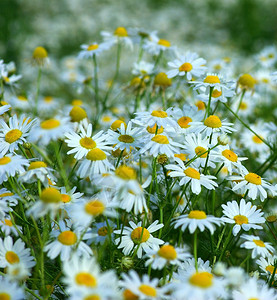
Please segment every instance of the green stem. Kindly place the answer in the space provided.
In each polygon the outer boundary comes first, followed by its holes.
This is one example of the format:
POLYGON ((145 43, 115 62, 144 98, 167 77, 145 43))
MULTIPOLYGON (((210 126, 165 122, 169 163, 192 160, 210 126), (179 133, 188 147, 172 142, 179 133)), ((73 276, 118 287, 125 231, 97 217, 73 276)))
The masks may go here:
POLYGON ((198 272, 198 268, 197 255, 197 228, 194 233, 194 245, 193 249, 194 247, 194 252, 195 266, 196 272, 198 272))
POLYGON ((98 89, 98 71, 96 55, 94 53, 93 57, 94 69, 94 81, 95 95, 96 111, 96 118, 98 118, 99 110, 99 106, 98 89))
POLYGON ((243 89, 240 99, 236 112, 237 115, 239 111, 239 110, 241 106, 242 101, 246 91, 246 89, 243 89))
POLYGON ((206 110, 204 119, 206 119, 206 113, 208 118, 210 115, 210 109, 212 94, 214 87, 210 87, 209 97, 208 104, 206 110))
POLYGON ((228 247, 232 236, 232 232, 233 226, 231 226, 230 230, 225 242, 224 247, 219 258, 219 261, 221 261, 224 254, 228 247))
POLYGON ((36 89, 35 104, 35 108, 34 115, 37 115, 38 111, 38 100, 39 96, 40 86, 41 78, 42 70, 39 66, 38 71, 37 84, 36 89))

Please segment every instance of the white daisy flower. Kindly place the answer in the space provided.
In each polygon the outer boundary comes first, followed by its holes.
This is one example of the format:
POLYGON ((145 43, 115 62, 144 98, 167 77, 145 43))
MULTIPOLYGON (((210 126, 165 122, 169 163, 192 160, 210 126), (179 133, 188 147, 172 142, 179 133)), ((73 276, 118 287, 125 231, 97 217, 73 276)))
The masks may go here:
POLYGON ((203 186, 209 190, 214 189, 218 186, 216 182, 212 180, 217 178, 216 177, 211 175, 206 175, 202 174, 195 168, 188 166, 187 168, 184 163, 180 158, 176 157, 175 156, 175 160, 178 164, 179 165, 174 164, 170 164, 166 165, 166 168, 171 171, 168 175, 171 177, 180 177, 181 179, 179 183, 180 186, 190 183, 191 189, 194 194, 199 194, 201 191, 201 186, 203 186))
POLYGON ((58 256, 60 256, 61 261, 68 261, 71 256, 73 252, 80 256, 89 257, 92 255, 92 251, 90 247, 82 241, 86 238, 81 231, 81 229, 72 231, 66 226, 64 222, 60 221, 58 230, 52 230, 50 236, 50 237, 55 239, 54 241, 50 241, 45 245, 44 250, 47 254, 50 259, 54 259, 58 256), (80 242, 80 239, 82 235, 82 239, 80 242), (76 248, 77 244, 79 246, 76 248))
POLYGON ((133 44, 131 38, 129 37, 127 29, 124 27, 117 27, 113 33, 102 31, 101 34, 103 37, 104 38, 104 42, 106 42, 107 46, 111 47, 112 46, 115 44, 120 43, 122 43, 126 45, 132 49, 133 48, 133 44))
POLYGON ((139 142, 140 132, 139 134, 140 129, 138 128, 133 128, 132 130, 132 123, 131 120, 125 128, 125 124, 122 123, 118 132, 110 129, 108 130, 108 134, 106 138, 107 142, 110 144, 114 145, 114 150, 118 149, 122 150, 126 149, 126 151, 130 152, 131 148, 135 148, 140 147, 140 140, 139 142))
MULTIPOLYGON (((30 277, 31 275, 31 270, 26 267, 24 263, 20 262, 19 263, 13 264, 8 265, 6 269, 7 278, 11 280, 12 281, 19 281, 23 280, 24 281, 30 277)), ((0 294, 1 296, 1 292, 0 294)))
POLYGON ((169 66, 174 69, 169 71, 168 70, 167 74, 169 78, 172 78, 178 75, 179 76, 184 76, 186 75, 187 80, 191 81, 193 76, 198 77, 204 74, 206 68, 204 65, 206 64, 206 60, 202 58, 200 58, 198 54, 193 52, 187 52, 185 56, 181 56, 177 59, 171 62, 168 62, 168 66, 169 66))
POLYGON ((259 63, 264 67, 268 68, 273 67, 277 60, 277 51, 276 46, 266 46, 256 57, 257 60, 258 58, 259 63))
POLYGON ((99 43, 93 43, 91 44, 85 44, 81 45, 81 48, 83 50, 79 52, 78 57, 80 59, 85 59, 92 58, 94 54, 95 55, 97 56, 100 54, 104 51, 109 49, 110 48, 109 44, 105 43, 97 44, 99 43))
POLYGON ((26 96, 22 95, 17 95, 19 96, 14 96, 9 99, 9 102, 13 108, 14 108, 26 111, 27 110, 31 110, 29 109, 33 106, 31 101, 29 101, 29 100, 26 96))
POLYGON ((88 238, 88 243, 89 245, 92 243, 98 245, 98 244, 103 245, 107 238, 110 232, 112 240, 114 240, 114 234, 113 232, 116 227, 114 223, 112 221, 108 220, 108 225, 107 222, 93 223, 93 228, 92 228, 87 232, 93 236, 89 239, 88 238), (109 229, 110 227, 110 231, 109 233, 109 229))
POLYGON ((16 115, 15 115, 9 119, 9 126, 6 124, 4 120, 0 120, 0 152, 2 156, 9 152, 13 153, 14 151, 18 150, 18 144, 22 145, 23 143, 27 142, 26 138, 28 137, 29 133, 30 130, 36 120, 30 120, 30 118, 24 118, 26 117, 22 114, 19 120, 16 115))
POLYGON ((56 118, 49 119, 42 121, 41 121, 39 125, 33 127, 30 133, 30 141, 35 142, 39 141, 38 142, 43 145, 48 145, 50 141, 55 141, 59 139, 60 138, 64 138, 64 134, 72 130, 72 125, 70 122, 68 117, 58 117, 56 118))
POLYGON ((159 279, 155 278, 151 280, 148 275, 144 274, 141 280, 138 275, 134 270, 130 270, 128 274, 128 275, 123 273, 122 275, 122 279, 124 279, 119 282, 119 285, 124 289, 123 292, 123 298, 126 299, 139 299, 143 300, 156 299, 163 299, 164 294, 162 289, 158 287, 159 279))
POLYGON ((264 300, 275 300, 277 299, 277 295, 274 288, 268 288, 268 285, 263 281, 259 280, 259 281, 255 278, 249 278, 240 288, 239 290, 234 290, 232 293, 232 299, 235 300, 249 300, 253 299, 264 300))
MULTIPOLYGON (((155 232, 164 226, 163 224, 158 224, 158 222, 156 219, 151 225, 146 228, 141 227, 142 223, 140 221, 137 225, 131 221, 129 223, 131 227, 124 226, 121 237, 115 240, 115 244, 117 244, 119 249, 123 248, 124 255, 129 255, 134 247, 137 252, 138 259, 142 257, 142 252, 145 252, 150 249, 158 249, 158 246, 165 242, 160 239, 153 237, 151 233, 155 232)), ((121 230, 115 230, 114 233, 117 234, 121 234, 121 230)))
MULTIPOLYGON (((268 278, 271 277, 274 271, 276 261, 277 257, 275 256, 269 256, 265 258, 261 257, 256 261, 262 271, 261 275, 268 277, 268 278)), ((277 276, 276 271, 274 276, 275 280, 277 276)))
MULTIPOLYGON (((229 89, 223 89, 221 90, 213 89, 211 97, 211 103, 216 103, 219 101, 223 103, 226 103, 228 99, 226 98, 230 98, 234 96, 235 95, 235 91, 234 90, 230 85, 229 89)), ((208 103, 209 99, 209 94, 205 93, 202 93, 198 95, 197 94, 196 98, 206 103, 208 103)), ((234 85, 232 82, 232 86, 234 85)))
POLYGON ((207 214, 203 211, 197 210, 192 210, 188 214, 182 215, 175 219, 172 223, 175 224, 173 228, 181 227, 181 231, 185 231, 187 227, 192 235, 198 227, 201 232, 203 232, 207 227, 210 231, 212 235, 216 227, 213 225, 221 226, 222 222, 223 223, 221 219, 213 216, 211 215, 205 215, 207 214))
POLYGON ((267 257, 271 256, 275 251, 274 247, 272 247, 270 243, 264 242, 261 239, 260 241, 260 237, 252 235, 246 235, 244 234, 240 237, 246 240, 246 241, 239 246, 242 248, 250 249, 252 250, 252 254, 251 257, 254 258, 258 256, 267 257))
POLYGON ((154 269, 162 270, 166 265, 174 265, 181 266, 182 262, 192 256, 190 255, 192 254, 188 253, 188 248, 183 248, 175 247, 167 243, 163 245, 162 245, 159 250, 154 250, 152 249, 147 251, 144 257, 149 259, 145 262, 145 266, 147 266, 152 265, 150 266, 154 269))
POLYGON ((7 104, 3 104, 5 105, 1 105, 0 108, 0 117, 2 115, 11 109, 11 105, 7 104))
MULTIPOLYGON (((18 235, 18 230, 22 233, 22 227, 16 224, 16 228, 15 227, 12 223, 11 219, 12 218, 8 215, 4 217, 3 220, 0 221, 0 228, 2 232, 3 232, 5 236, 13 235, 17 237, 18 235), (17 231, 16 229, 17 228, 17 231)), ((0 208, 2 208, 1 205, 0 208)))
POLYGON ((230 180, 239 181, 239 183, 236 183, 232 189, 234 192, 240 189, 242 190, 244 195, 248 190, 248 196, 253 200, 257 199, 258 197, 263 201, 267 198, 267 194, 266 190, 270 191, 274 196, 276 192, 273 186, 257 174, 249 172, 248 172, 246 168, 241 168, 240 171, 241 175, 235 176, 230 176, 229 178, 230 180))
POLYGON ((53 115, 53 112, 56 112, 57 110, 60 106, 63 100, 55 98, 51 96, 45 96, 41 98, 40 97, 38 104, 38 109, 39 115, 45 116, 44 117, 49 114, 53 115), (39 113, 41 112, 42 114, 39 113))
POLYGON ((5 299, 10 300, 8 299, 15 300, 19 300, 26 299, 26 296, 22 288, 18 286, 16 282, 13 282, 6 278, 1 276, 0 279, 0 295, 2 296, 3 300, 5 299))
POLYGON ((222 205, 224 215, 221 219, 226 223, 235 224, 232 232, 235 237, 241 229, 248 231, 252 228, 255 229, 263 229, 263 227, 256 224, 264 224, 266 220, 263 216, 263 212, 250 202, 246 203, 244 199, 241 199, 239 206, 236 201, 228 202, 222 205))
POLYGON ((143 49, 152 55, 158 55, 162 52, 170 50, 172 51, 176 48, 171 45, 170 41, 164 39, 160 39, 157 35, 156 32, 152 32, 148 38, 148 39, 145 40, 143 47, 143 49))
POLYGON ((154 65, 154 64, 146 62, 147 61, 141 61, 139 62, 135 62, 133 66, 132 74, 137 76, 144 77, 144 76, 149 75, 153 73, 154 65))
POLYGON ((192 81, 189 82, 194 85, 194 90, 196 90, 200 89, 204 91, 206 92, 204 93, 209 93, 211 87, 219 91, 220 91, 223 89, 229 89, 228 85, 230 85, 230 82, 228 82, 222 77, 224 76, 214 73, 207 73, 204 77, 197 81, 198 80, 192 81))
POLYGON ((271 74, 272 79, 276 84, 277 82, 277 71, 276 71, 272 73, 271 74))
POLYGON ((0 184, 7 181, 9 176, 14 177, 17 173, 21 173, 25 172, 25 171, 24 167, 29 166, 29 164, 28 160, 19 155, 15 155, 9 154, 5 156, 0 158, 0 184))
POLYGON ((7 202, 9 206, 13 206, 17 205, 18 201, 21 198, 18 195, 11 192, 5 188, 1 188, 3 189, 0 189, 0 203, 7 202))
POLYGON ((14 243, 12 237, 8 236, 3 239, 5 240, 0 239, 0 267, 3 268, 8 267, 6 266, 15 264, 19 263, 23 263, 27 268, 32 268, 36 263, 33 258, 30 254, 30 250, 29 248, 25 248, 25 244, 24 243, 21 239, 17 239, 15 243, 14 243))
POLYGON ((238 155, 234 152, 231 150, 229 145, 223 146, 219 145, 215 150, 213 153, 214 161, 216 161, 224 164, 223 166, 227 168, 229 173, 232 174, 235 170, 239 170, 242 166, 241 162, 248 159, 247 157, 238 157, 238 155))

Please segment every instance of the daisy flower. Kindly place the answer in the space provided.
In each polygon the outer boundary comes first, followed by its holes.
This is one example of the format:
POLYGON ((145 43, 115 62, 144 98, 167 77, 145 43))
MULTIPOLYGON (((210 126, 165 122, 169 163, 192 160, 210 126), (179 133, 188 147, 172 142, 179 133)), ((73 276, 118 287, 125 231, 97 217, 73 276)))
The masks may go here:
POLYGON ((247 241, 241 244, 240 248, 252 249, 252 253, 251 257, 254 258, 258 256, 267 257, 271 256, 275 251, 274 247, 272 247, 270 243, 264 242, 261 239, 260 241, 260 237, 252 235, 246 235, 244 234, 240 237, 247 241))
POLYGON ((229 173, 233 174, 234 170, 239 170, 242 166, 241 162, 248 159, 247 157, 238 157, 238 155, 234 152, 231 150, 229 145, 223 146, 219 145, 215 150, 213 153, 214 162, 215 161, 222 163, 223 163, 223 166, 227 168, 229 173))
POLYGON ((122 150, 127 149, 125 150, 129 152, 132 148, 135 148, 140 147, 140 140, 139 142, 140 132, 139 134, 140 129, 138 128, 133 128, 132 130, 132 123, 131 120, 125 128, 125 124, 122 123, 118 132, 110 129, 108 130, 108 134, 106 139, 109 144, 115 145, 114 148, 115 150, 118 149, 122 150))
POLYGON ((98 132, 96 135, 92 135, 92 124, 89 124, 86 130, 81 125, 80 128, 80 133, 78 134, 74 132, 66 132, 65 135, 66 139, 65 140, 69 148, 74 148, 67 152, 67 154, 71 154, 75 153, 73 157, 79 160, 86 156, 89 152, 91 150, 95 148, 98 148, 105 151, 106 150, 111 150, 112 148, 106 145, 109 144, 105 141, 106 139, 106 135, 102 133, 104 132, 102 131, 98 132))
POLYGON ((24 118, 26 117, 22 114, 19 120, 16 115, 15 115, 9 119, 9 126, 6 124, 4 120, 0 120, 0 152, 3 157, 7 152, 11 152, 11 153, 17 150, 18 150, 18 144, 22 145, 23 143, 27 142, 26 138, 28 137, 29 133, 30 130, 36 120, 30 120, 30 118, 24 118))
POLYGON ((6 266, 15 264, 19 263, 23 263, 27 268, 32 268, 36 263, 33 258, 30 254, 30 250, 29 248, 25 248, 25 246, 24 242, 20 239, 16 240, 15 244, 10 236, 8 236, 3 239, 5 240, 0 239, 0 267, 3 268, 8 267, 6 266))
POLYGON ((214 73, 207 73, 205 77, 202 78, 198 81, 190 81, 191 84, 195 85, 194 88, 194 90, 196 90, 200 89, 204 91, 206 92, 204 93, 208 93, 210 92, 210 88, 213 88, 219 91, 220 91, 223 89, 229 89, 228 85, 230 85, 230 83, 225 80, 222 75, 221 75, 214 73))
POLYGON ((203 211, 197 210, 192 210, 188 214, 182 215, 174 220, 172 223, 175 224, 173 228, 181 227, 181 231, 185 231, 187 227, 192 235, 198 227, 201 232, 203 232, 207 227, 210 231, 212 235, 216 227, 214 225, 220 226, 222 224, 222 220, 219 218, 215 217, 211 215, 205 215, 207 214, 203 211))
MULTIPOLYGON (((274 267, 277 257, 275 256, 269 256, 265 258, 261 257, 257 260, 257 263, 262 271, 261 275, 268 277, 271 277, 272 273, 273 275, 274 269, 276 267, 274 267)), ((275 280, 277 276, 277 275, 275 272, 275 280)))
POLYGON ((277 50, 275 46, 266 46, 256 57, 257 60, 258 58, 259 63, 264 67, 268 68, 273 67, 277 60, 277 50))
POLYGON ((170 41, 164 39, 160 39, 157 35, 156 32, 152 32, 148 38, 148 39, 145 40, 143 47, 143 49, 152 55, 158 55, 162 52, 169 50, 173 51, 175 47, 171 46, 171 45, 170 41))
POLYGON ((186 76, 187 80, 191 81, 193 76, 198 77, 204 74, 206 68, 204 65, 206 64, 206 60, 202 58, 200 58, 198 54, 191 52, 187 52, 185 56, 181 56, 177 59, 176 59, 172 62, 168 62, 168 66, 169 66, 174 69, 167 72, 168 78, 172 78, 178 75, 179 76, 186 76))
POLYGON ((111 271, 107 271, 100 274, 100 269, 96 260, 94 257, 80 257, 74 254, 71 259, 63 262, 63 271, 64 277, 63 281, 67 286, 67 290, 69 294, 73 294, 77 292, 88 291, 97 291, 97 289, 102 288, 110 289, 116 286, 116 275, 111 271))
POLYGON ((95 55, 97 56, 100 54, 104 51, 109 49, 111 47, 106 43, 97 44, 99 43, 93 43, 91 44, 85 44, 81 45, 81 47, 82 51, 79 52, 78 57, 80 59, 85 59, 92 58, 94 54, 95 55))
POLYGON ((7 104, 3 104, 5 105, 1 105, 0 108, 0 117, 2 115, 11 109, 11 105, 7 104))
POLYGON ((18 195, 11 192, 5 188, 1 188, 3 189, 0 189, 0 203, 2 203, 7 202, 7 203, 9 206, 13 206, 17 205, 18 201, 21 198, 18 195))
MULTIPOLYGON (((71 256, 73 252, 80 256, 89 257, 92 255, 92 251, 90 247, 79 238, 84 234, 80 231, 82 230, 78 230, 72 231, 66 226, 64 222, 60 221, 58 230, 52 230, 50 236, 56 240, 50 241, 46 244, 44 248, 44 252, 47 252, 47 256, 51 259, 55 259, 58 256, 60 256, 61 261, 68 261, 71 256), (79 246, 76 248, 77 244, 79 246)), ((84 235, 82 239, 86 238, 84 235)))
POLYGON ((63 138, 65 133, 70 131, 72 130, 72 126, 70 122, 68 117, 58 117, 56 118, 49 119, 42 121, 41 121, 39 125, 33 127, 30 133, 30 140, 33 142, 38 142, 43 145, 48 145, 50 141, 55 141, 59 139, 59 138, 63 138))
POLYGON ((9 154, 5 156, 0 158, 0 184, 7 181, 9 176, 14 177, 17 173, 21 173, 25 172, 25 171, 24 167, 29 166, 29 164, 28 160, 19 155, 15 155, 9 154))
POLYGON ((183 248, 175 247, 167 243, 163 245, 162 245, 159 250, 152 250, 147 251, 144 257, 149 259, 145 262, 145 266, 147 266, 152 265, 150 266, 154 269, 162 270, 166 265, 174 265, 181 266, 182 262, 191 256, 188 252, 188 248, 183 248))
POLYGON ((5 299, 9 300, 10 299, 15 300, 19 300, 26 299, 26 296, 22 288, 18 286, 16 282, 13 282, 4 277, 0 276, 0 294, 3 300, 5 299))
POLYGON ((13 108, 19 109, 22 110, 29 110, 32 106, 32 104, 26 96, 22 95, 17 95, 19 96, 13 96, 9 101, 9 102, 13 108))
POLYGON ((48 114, 54 115, 53 114, 54 111, 55 113, 60 106, 62 101, 60 100, 62 99, 58 99, 51 96, 44 96, 44 97, 39 99, 38 106, 38 112, 43 112, 42 116, 43 115, 44 116, 48 114))
POLYGON ((229 178, 230 180, 239 181, 239 183, 236 183, 232 189, 235 192, 240 189, 242 190, 243 194, 245 194, 247 190, 248 192, 248 196, 253 200, 257 199, 258 197, 263 201, 267 198, 267 194, 266 189, 274 195, 276 194, 274 187, 257 174, 253 173, 249 173, 246 168, 241 168, 240 171, 241 175, 235 176, 230 176, 229 178))
MULTIPOLYGON (((151 233, 155 232, 164 226, 163 224, 158 224, 158 222, 156 219, 151 225, 146 228, 141 227, 142 223, 140 221, 137 225, 131 221, 129 223, 131 227, 124 226, 121 237, 115 240, 115 244, 117 244, 119 249, 123 248, 124 255, 129 255, 134 247, 136 245, 136 249, 138 258, 142 258, 142 251, 146 252, 147 250, 152 249, 158 249, 158 246, 165 242, 160 239, 153 237, 151 233)), ((121 230, 115 230, 114 233, 117 234, 121 234, 121 230)))
POLYGON ((135 62, 133 66, 132 74, 137 76, 144 77, 144 76, 152 74, 154 68, 154 64, 143 61, 141 61, 137 63, 135 62))
MULTIPOLYGON (((235 91, 233 90, 231 86, 230 85, 229 89, 223 89, 221 90, 213 89, 211 96, 211 103, 215 103, 219 101, 223 103, 226 103, 228 99, 226 98, 230 98, 234 96, 235 95, 235 91)), ((209 94, 205 93, 197 95, 197 99, 198 99, 206 103, 208 103, 209 99, 209 94)), ((233 87, 233 82, 232 85, 233 87)))
POLYGON ((196 168, 190 167, 186 167, 184 163, 180 158, 176 157, 175 156, 175 160, 178 164, 179 165, 173 164, 166 165, 166 169, 170 170, 169 176, 172 177, 180 177, 181 179, 179 183, 180 186, 190 183, 191 189, 193 193, 198 195, 201 191, 201 186, 203 186, 209 190, 214 189, 218 186, 216 182, 212 180, 217 178, 216 177, 211 175, 207 175, 201 174, 200 173, 196 168))
MULTIPOLYGON (((5 236, 13 235, 17 237, 18 235, 18 231, 15 229, 17 228, 22 234, 22 227, 16 224, 16 228, 12 223, 10 216, 6 215, 4 219, 0 221, 0 228, 2 232, 3 232, 5 236)), ((0 207, 2 208, 1 205, 0 207)))
POLYGON ((110 47, 118 43, 122 43, 128 46, 132 49, 133 48, 133 44, 131 38, 129 37, 127 29, 124 27, 117 27, 113 33, 102 31, 101 34, 103 37, 104 38, 104 42, 110 47))
POLYGON ((241 141, 245 148, 249 150, 251 152, 257 152, 261 154, 269 150, 268 146, 263 142, 263 140, 267 140, 269 134, 265 127, 265 124, 260 123, 255 126, 251 126, 251 128, 257 135, 253 134, 250 130, 245 130, 242 134, 241 141))
POLYGON ((235 237, 241 229, 248 231, 252 228, 255 229, 263 229, 263 227, 256 224, 264 224, 266 220, 263 216, 263 212, 250 202, 246 203, 244 199, 241 199, 239 206, 236 201, 228 202, 222 205, 223 211, 224 216, 220 219, 224 222, 232 224, 235 224, 232 232, 235 237))
POLYGON ((249 278, 240 288, 239 290, 234 290, 232 293, 232 299, 235 300, 252 300, 250 299, 266 300, 270 299, 271 300, 275 300, 277 299, 277 295, 274 288, 268 288, 268 285, 263 281, 259 280, 259 281, 255 278, 249 278))
POLYGON ((93 223, 93 228, 92 228, 88 231, 93 237, 87 241, 89 245, 92 243, 98 245, 98 244, 103 245, 107 238, 109 234, 109 230, 110 227, 110 232, 112 240, 114 240, 114 234, 113 232, 116 226, 115 225, 112 221, 109 220, 108 222, 109 226, 109 228, 108 228, 107 222, 93 223))

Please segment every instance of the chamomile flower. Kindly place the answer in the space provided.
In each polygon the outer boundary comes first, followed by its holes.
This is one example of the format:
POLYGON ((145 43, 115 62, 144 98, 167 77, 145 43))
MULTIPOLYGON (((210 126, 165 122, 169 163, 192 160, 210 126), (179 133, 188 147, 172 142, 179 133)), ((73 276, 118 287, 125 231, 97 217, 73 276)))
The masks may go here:
POLYGON ((223 89, 229 89, 228 85, 229 83, 222 77, 224 76, 214 73, 207 73, 205 76, 198 81, 191 81, 190 83, 194 85, 194 89, 196 90, 200 89, 208 93, 210 92, 210 88, 213 88, 219 91, 220 91, 223 89))
POLYGON ((274 247, 269 243, 267 242, 263 242, 258 236, 250 235, 249 235, 244 234, 240 237, 247 241, 243 242, 240 247, 243 248, 250 249, 252 250, 252 254, 251 257, 254 258, 258 256, 267 257, 271 256, 275 251, 274 247))
POLYGON ((9 176, 14 177, 17 173, 21 173, 25 171, 24 167, 28 166, 29 164, 28 160, 19 155, 15 155, 9 154, 5 156, 0 158, 0 184, 7 181, 9 176))
POLYGON ((101 34, 103 37, 104 38, 104 42, 110 47, 118 43, 122 43, 126 45, 132 49, 133 48, 133 44, 131 38, 129 37, 127 29, 124 27, 117 27, 113 33, 102 31, 101 34))
POLYGON ((267 46, 258 54, 256 58, 257 58, 260 64, 264 67, 268 68, 273 67, 277 60, 277 50, 275 46, 267 46))
MULTIPOLYGON (((142 225, 142 221, 137 224, 131 221, 129 223, 131 227, 124 226, 121 237, 115 240, 115 244, 117 244, 119 249, 123 248, 124 255, 129 255, 134 247, 137 254, 138 258, 142 258, 142 252, 145 252, 150 249, 158 249, 158 246, 165 242, 160 239, 153 237, 151 233, 155 232, 164 226, 163 224, 158 224, 158 222, 156 219, 150 226, 143 228, 142 225)), ((117 234, 121 234, 121 230, 115 230, 114 233, 117 234)))
POLYGON ((11 235, 18 236, 18 231, 17 231, 18 229, 21 234, 22 232, 22 227, 16 224, 16 229, 15 226, 12 224, 11 217, 7 215, 7 216, 4 217, 3 220, 0 221, 0 228, 3 233, 7 236, 11 235))
POLYGON ((0 239, 0 267, 3 268, 8 267, 6 266, 15 264, 19 263, 23 263, 27 268, 32 268, 36 263, 33 258, 30 254, 30 250, 29 248, 25 248, 25 245, 21 239, 17 239, 15 243, 14 243, 12 237, 8 236, 4 238, 4 240, 0 239))
POLYGON ((187 248, 183 248, 175 247, 167 243, 163 245, 162 245, 159 250, 152 250, 152 249, 146 252, 145 257, 146 258, 148 258, 145 264, 147 266, 151 265, 152 268, 161 270, 162 269, 167 265, 174 265, 181 266, 182 262, 191 256, 187 248))
POLYGON ((192 235, 198 227, 201 232, 206 228, 210 230, 210 231, 212 235, 216 227, 214 225, 220 226, 222 223, 221 219, 213 216, 211 215, 206 215, 205 211, 197 210, 192 210, 188 214, 182 215, 174 220, 173 222, 174 226, 174 228, 181 227, 181 231, 185 231, 187 227, 192 235))
POLYGON ((5 105, 1 105, 0 108, 0 117, 2 115, 11 109, 11 105, 7 104, 3 104, 5 105))
POLYGON ((176 157, 175 156, 175 160, 178 164, 179 165, 173 164, 166 165, 166 169, 170 170, 169 176, 172 177, 180 177, 181 179, 179 183, 180 186, 190 183, 191 189, 194 194, 199 194, 201 191, 201 186, 203 186, 209 190, 214 189, 218 186, 216 182, 212 180, 217 178, 216 177, 211 175, 206 175, 202 174, 195 168, 190 166, 186 167, 184 163, 180 158, 176 157))
POLYGON ((267 140, 268 136, 268 130, 266 130, 265 125, 261 123, 250 127, 257 135, 253 134, 252 132, 248 130, 243 132, 242 135, 241 141, 245 148, 252 152, 265 153, 263 152, 268 151, 268 147, 263 141, 263 140, 267 140))
POLYGON ((152 74, 154 68, 154 64, 146 62, 147 61, 141 61, 137 63, 134 63, 134 68, 133 66, 132 74, 137 76, 144 77, 144 76, 152 74))
POLYGON ((241 286, 239 290, 234 290, 232 293, 232 299, 235 300, 249 300, 253 299, 264 300, 276 300, 277 296, 275 290, 272 288, 268 288, 268 286, 265 282, 256 280, 258 279, 252 278, 251 278, 241 286))
POLYGON ((28 137, 29 133, 30 130, 36 120, 31 120, 23 115, 22 114, 19 120, 16 115, 15 115, 9 119, 9 126, 6 124, 4 120, 0 120, 0 152, 2 156, 9 152, 13 152, 17 150, 18 149, 18 145, 22 145, 25 142, 27 142, 26 138, 28 137))
POLYGON ((38 104, 38 113, 43 112, 42 116, 48 115, 49 114, 53 115, 53 112, 56 112, 60 105, 61 101, 62 100, 51 96, 45 96, 41 98, 40 97, 38 104))
POLYGON ((143 47, 144 50, 152 55, 157 55, 162 52, 166 51, 171 50, 171 51, 175 49, 168 40, 164 39, 160 39, 157 35, 156 32, 152 32, 149 36, 148 39, 146 39, 144 44, 143 47))
POLYGON ((26 96, 22 95, 17 95, 19 96, 13 96, 9 101, 9 102, 13 108, 19 109, 24 111, 28 110, 32 107, 32 103, 26 96))
POLYGON ((221 219, 226 223, 235 224, 232 232, 235 237, 241 229, 248 231, 252 228, 255 229, 262 229, 263 227, 257 224, 265 224, 265 219, 263 216, 263 212, 250 202, 246 203, 244 199, 241 199, 239 206, 236 201, 228 202, 222 205, 224 215, 221 219))
POLYGON ((109 232, 113 241, 114 239, 114 234, 113 232, 116 226, 115 225, 112 221, 108 220, 108 225, 106 221, 105 222, 95 223, 93 224, 93 228, 88 231, 92 236, 88 241, 89 246, 91 243, 103 245, 107 238, 108 238, 109 232))
POLYGON ((129 152, 132 148, 140 147, 140 143, 139 139, 140 135, 139 133, 140 129, 138 128, 133 128, 132 130, 132 122, 130 121, 127 126, 126 128, 124 124, 121 124, 119 131, 118 129, 119 132, 111 130, 110 128, 108 131, 107 141, 111 144, 115 145, 114 148, 115 150, 118 149, 122 150, 127 149, 125 150, 129 152))
POLYGON ((9 206, 13 206, 17 205, 18 201, 21 198, 18 195, 11 192, 5 188, 1 188, 3 189, 0 189, 0 203, 2 203, 7 202, 7 203, 9 206))
POLYGON ((0 294, 3 300, 10 300, 8 299, 15 300, 19 300, 26 299, 26 295, 24 293, 23 289, 17 285, 18 284, 6 278, 1 276, 0 279, 0 294))
POLYGON ((38 141, 40 145, 47 145, 50 143, 49 142, 58 140, 59 138, 63 138, 65 133, 70 131, 72 130, 72 126, 67 117, 55 117, 57 118, 46 119, 48 120, 41 121, 39 125, 33 127, 30 133, 30 139, 33 143, 38 141))
POLYGON ((96 43, 93 43, 89 44, 85 44, 81 45, 81 49, 83 49, 79 52, 78 57, 80 59, 86 59, 91 58, 95 55, 97 56, 103 52, 104 51, 109 49, 111 47, 106 43, 102 43, 100 44, 96 43))
POLYGON ((219 145, 215 150, 213 153, 214 161, 216 161, 224 164, 223 166, 227 168, 229 173, 231 174, 236 170, 240 169, 242 166, 241 162, 248 159, 247 157, 238 157, 238 156, 234 151, 230 150, 230 149, 229 145, 223 146, 219 145))
MULTIPOLYGON (((60 256, 61 261, 68 261, 74 251, 75 255, 87 257, 87 258, 92 255, 92 251, 90 247, 80 239, 83 233, 82 233, 81 229, 75 229, 74 231, 67 227, 64 222, 60 221, 58 230, 52 230, 50 237, 55 239, 54 241, 50 241, 45 245, 44 250, 47 254, 50 259, 54 259, 58 256, 60 256), (77 244, 79 246, 76 248, 77 244)), ((85 237, 83 235, 83 240, 85 237)))
MULTIPOLYGON (((221 90, 213 89, 211 96, 211 103, 215 103, 219 101, 223 103, 226 103, 228 99, 226 98, 230 98, 234 96, 235 94, 234 90, 233 90, 230 85, 230 89, 223 89, 221 90)), ((209 99, 209 94, 205 93, 197 95, 197 99, 198 99, 206 103, 208 103, 209 99)))
POLYGON ((122 279, 119 284, 124 289, 123 292, 123 298, 126 299, 139 299, 143 300, 156 299, 161 299, 164 295, 162 294, 164 294, 162 289, 157 286, 159 282, 157 278, 155 278, 151 280, 148 275, 144 274, 141 280, 138 275, 134 270, 130 270, 128 274, 122 274, 122 279))
MULTIPOLYGON (((275 266, 274 266, 276 262, 277 257, 275 256, 269 256, 265 258, 261 257, 257 260, 257 263, 262 271, 262 274, 260 275, 263 275, 267 277, 271 277, 274 271, 275 266)), ((277 276, 277 275, 275 272, 275 280, 277 276)))
POLYGON ((181 56, 171 62, 168 62, 168 66, 172 68, 174 68, 173 69, 167 72, 168 77, 171 78, 177 76, 186 76, 187 80, 192 80, 192 77, 198 77, 204 74, 204 73, 206 69, 205 64, 206 64, 206 60, 202 58, 200 58, 198 54, 193 52, 187 52, 185 56, 181 56))
POLYGON ((267 194, 266 190, 267 190, 272 193, 275 194, 275 190, 273 186, 257 174, 249 172, 248 172, 246 168, 242 168, 241 167, 240 172, 241 175, 235 176, 230 176, 229 179, 232 180, 239 181, 239 183, 235 184, 233 188, 232 189, 234 192, 240 189, 242 190, 243 194, 247 191, 248 191, 248 197, 249 197, 253 200, 257 199, 258 197, 263 201, 267 198, 267 194))

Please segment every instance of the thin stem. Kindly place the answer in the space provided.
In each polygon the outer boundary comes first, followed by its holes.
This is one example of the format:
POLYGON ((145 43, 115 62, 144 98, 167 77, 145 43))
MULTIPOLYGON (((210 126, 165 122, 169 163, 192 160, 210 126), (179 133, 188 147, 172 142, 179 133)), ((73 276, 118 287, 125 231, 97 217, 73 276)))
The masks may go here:
POLYGON ((210 87, 209 97, 208 104, 206 110, 204 119, 206 119, 206 113, 208 118, 210 115, 210 110, 211 102, 212 94, 214 87, 210 87))
POLYGON ((38 100, 39 96, 40 86, 41 78, 42 70, 39 66, 38 70, 37 83, 36 89, 35 104, 35 108, 34 115, 37 115, 38 109, 38 100))
POLYGON ((194 245, 193 249, 194 247, 194 252, 195 266, 196 272, 198 272, 198 268, 197 255, 197 228, 194 233, 194 245))
POLYGON ((237 115, 239 111, 239 110, 241 106, 242 101, 246 91, 246 89, 243 89, 240 99, 236 112, 237 115))
POLYGON ((93 57, 94 69, 94 81, 95 95, 96 111, 96 118, 98 118, 99 110, 99 106, 98 89, 98 71, 96 55, 94 53, 93 57))

